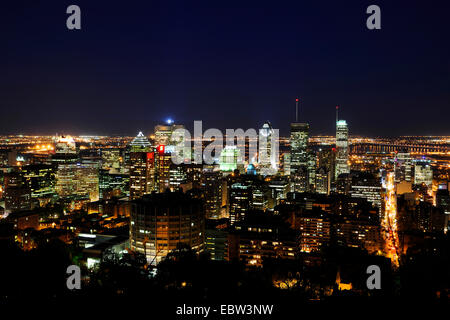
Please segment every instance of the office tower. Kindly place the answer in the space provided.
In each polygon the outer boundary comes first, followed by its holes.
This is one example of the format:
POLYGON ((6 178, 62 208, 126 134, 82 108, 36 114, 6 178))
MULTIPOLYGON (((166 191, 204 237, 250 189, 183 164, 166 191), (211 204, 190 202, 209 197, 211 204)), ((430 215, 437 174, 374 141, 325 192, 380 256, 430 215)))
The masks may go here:
POLYGON ((11 172, 6 174, 4 178, 5 184, 4 196, 5 204, 5 212, 10 213, 19 211, 30 210, 31 208, 31 191, 24 180, 22 175, 18 172, 11 172))
POLYGON ((291 123, 290 144, 290 154, 291 160, 290 164, 291 174, 295 174, 299 167, 303 166, 307 166, 308 159, 308 155, 307 151, 308 147, 309 129, 309 124, 305 123, 291 123))
POLYGON ((257 210, 264 211, 268 209, 270 194, 270 190, 265 182, 257 177, 259 176, 247 175, 240 175, 231 182, 229 200, 230 198, 230 205, 229 216, 231 225, 243 219, 249 210, 257 210))
POLYGON ((156 172, 156 159, 155 153, 148 140, 140 131, 138 135, 129 145, 130 155, 130 198, 131 200, 136 199, 146 194, 156 190, 155 174, 156 172))
POLYGON ((74 181, 76 184, 75 191, 75 195, 84 196, 88 196, 90 201, 99 201, 99 163, 90 161, 83 161, 77 164, 74 181))
POLYGON ((167 151, 166 147, 163 145, 158 145, 156 155, 156 183, 158 192, 163 192, 170 187, 170 169, 173 164, 171 156, 171 153, 167 151))
POLYGON ((110 148, 106 149, 102 149, 101 151, 102 169, 110 169, 114 168, 116 169, 120 168, 121 159, 120 154, 120 149, 114 148, 110 148))
POLYGON ((113 170, 99 169, 99 195, 100 199, 108 199, 114 197, 119 197, 126 196, 129 192, 130 189, 129 184, 129 180, 130 176, 127 174, 113 170))
POLYGON ((177 191, 182 185, 186 184, 187 180, 187 176, 186 167, 185 165, 176 165, 170 162, 169 167, 169 187, 171 191, 177 191))
POLYGON ((317 166, 317 156, 315 152, 313 151, 309 151, 311 152, 308 152, 307 174, 308 180, 308 191, 312 192, 315 188, 315 184, 316 180, 315 178, 317 166))
POLYGON ((205 211, 207 219, 215 219, 219 218, 221 214, 222 200, 222 175, 220 171, 209 170, 205 170, 203 173, 204 186, 205 206, 205 211))
POLYGON ((57 169, 55 177, 56 181, 55 190, 59 197, 67 197, 73 195, 75 191, 76 185, 74 182, 75 180, 76 163, 59 163, 57 169))
POLYGON ((414 165, 414 184, 418 185, 420 184, 424 184, 429 188, 431 188, 432 183, 433 179, 433 171, 429 161, 425 160, 420 160, 422 161, 416 161, 414 165))
POLYGON ((259 133, 258 161, 259 168, 260 174, 265 175, 275 175, 278 171, 278 150, 275 150, 279 147, 277 141, 275 141, 278 137, 274 135, 274 131, 272 126, 269 121, 266 121, 263 126, 259 133))
POLYGON ((230 186, 230 206, 229 213, 230 225, 232 225, 239 221, 243 219, 250 208, 250 204, 252 197, 252 190, 250 185, 242 183, 235 183, 230 186))
POLYGON ((369 173, 363 172, 355 172, 350 175, 351 179, 351 183, 349 193, 351 197, 356 198, 360 198, 365 199, 373 205, 381 209, 381 181, 373 175, 369 173))
POLYGON ((173 134, 175 130, 180 129, 184 129, 184 125, 174 124, 172 120, 168 120, 165 124, 160 125, 156 125, 154 129, 155 137, 155 145, 164 145, 166 146, 171 145, 175 145, 180 142, 184 140, 184 135, 177 133, 173 134))
POLYGON ((400 152, 396 154, 394 161, 395 182, 397 183, 403 181, 411 182, 412 180, 412 159, 410 153, 404 152, 400 152))
POLYGON ((48 199, 56 195, 55 190, 55 185, 56 181, 55 174, 55 169, 52 165, 37 164, 35 165, 29 165, 22 167, 22 173, 25 181, 27 185, 31 191, 31 197, 44 201, 44 199, 48 199))
POLYGON ((336 123, 336 150, 337 148, 336 158, 335 179, 341 174, 345 174, 350 172, 348 161, 349 150, 348 149, 348 128, 347 124, 345 120, 338 120, 336 123))
POLYGON ((287 152, 283 154, 282 159, 283 163, 282 168, 283 168, 283 172, 282 174, 286 176, 289 176, 291 172, 290 168, 291 160, 290 154, 291 153, 287 152))
POLYGON ((220 170, 226 172, 232 172, 240 167, 239 165, 240 151, 236 146, 226 146, 222 151, 220 155, 219 166, 220 166, 220 170))
POLYGON ((331 183, 334 183, 335 179, 335 174, 336 152, 336 148, 330 148, 332 147, 328 148, 323 148, 319 149, 317 159, 318 157, 318 168, 325 168, 330 174, 331 183))
POLYGON ((60 163, 56 172, 56 181, 55 190, 59 197, 74 197, 72 196, 88 197, 92 201, 97 201, 99 198, 99 172, 98 163, 85 161, 86 162, 70 163, 60 163))
POLYGON ((270 209, 273 209, 276 205, 280 204, 282 200, 286 199, 288 191, 289 192, 290 192, 289 185, 289 183, 286 178, 280 178, 276 179, 271 179, 268 183, 268 187, 270 191, 270 198, 272 202, 269 206, 270 209))
POLYGON ((308 150, 309 124, 305 123, 291 123, 290 148, 290 175, 292 179, 293 183, 293 191, 300 192, 305 192, 309 190, 308 171, 308 150))
POLYGON ((169 252, 177 248, 177 244, 186 244, 196 251, 201 253, 204 249, 205 229, 205 220, 203 206, 201 200, 192 198, 188 195, 181 192, 165 192, 146 195, 132 202, 131 207, 130 240, 131 249, 144 254, 151 265, 155 265, 161 261, 169 252))
POLYGON ((316 171, 315 180, 315 191, 320 194, 326 194, 328 195, 330 191, 331 175, 329 169, 328 171, 326 167, 321 167, 316 171))

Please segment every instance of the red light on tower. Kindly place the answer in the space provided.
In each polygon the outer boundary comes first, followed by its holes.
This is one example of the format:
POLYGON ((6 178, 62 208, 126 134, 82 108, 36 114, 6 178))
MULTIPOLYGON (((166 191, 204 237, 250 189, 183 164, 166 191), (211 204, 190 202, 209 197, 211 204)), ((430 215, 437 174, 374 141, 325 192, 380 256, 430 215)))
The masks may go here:
POLYGON ((298 102, 299 102, 299 99, 297 97, 295 101, 298 102))
POLYGON ((161 154, 164 153, 165 149, 165 145, 159 145, 157 148, 159 153, 161 154))

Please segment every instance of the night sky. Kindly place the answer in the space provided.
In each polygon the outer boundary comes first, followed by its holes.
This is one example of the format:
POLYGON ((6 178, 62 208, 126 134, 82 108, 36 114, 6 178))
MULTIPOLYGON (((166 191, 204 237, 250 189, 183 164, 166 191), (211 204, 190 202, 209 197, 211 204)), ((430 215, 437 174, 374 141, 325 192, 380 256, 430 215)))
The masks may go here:
POLYGON ((334 134, 335 104, 341 105, 341 118, 348 120, 351 134, 382 136, 425 134, 450 134, 450 4, 449 0, 427 1, 222 1, 218 0, 196 1, 187 0, 141 1, 1 1, 0 8, 1 55, 0 102, 1 109, 0 134, 13 133, 135 134, 140 130, 150 134, 154 125, 170 117, 190 127, 194 120, 203 120, 203 128, 259 128, 267 119, 285 135, 295 116, 294 100, 298 95, 301 100, 300 120, 310 123, 312 134, 334 134), (80 5, 82 15, 82 30, 72 32, 66 28, 66 7, 71 4, 80 5), (375 3, 381 7, 381 30, 367 30, 366 25, 366 7, 375 3))

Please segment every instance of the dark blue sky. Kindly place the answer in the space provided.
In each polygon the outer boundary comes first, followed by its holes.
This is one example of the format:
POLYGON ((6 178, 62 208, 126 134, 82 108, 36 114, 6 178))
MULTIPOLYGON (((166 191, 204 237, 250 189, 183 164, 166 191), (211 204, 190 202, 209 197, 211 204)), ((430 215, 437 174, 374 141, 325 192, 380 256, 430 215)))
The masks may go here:
POLYGON ((134 134, 139 130, 149 133, 156 123, 170 117, 189 126, 196 120, 203 120, 204 128, 241 128, 260 127, 266 119, 286 134, 295 115, 294 100, 297 95, 302 99, 300 119, 310 123, 313 134, 334 133, 335 105, 341 105, 341 117, 349 121, 350 133, 383 136, 421 134, 450 134, 450 6, 449 1, 232 1, 175 1, 35 1, 2 1, 0 7, 1 53, 0 104, 1 110, 0 133, 48 133, 61 132, 85 134, 134 134), (82 31, 69 31, 66 27, 66 7, 71 4, 80 5, 82 13, 82 31), (382 29, 373 31, 366 29, 366 7, 374 3, 381 7, 382 29))

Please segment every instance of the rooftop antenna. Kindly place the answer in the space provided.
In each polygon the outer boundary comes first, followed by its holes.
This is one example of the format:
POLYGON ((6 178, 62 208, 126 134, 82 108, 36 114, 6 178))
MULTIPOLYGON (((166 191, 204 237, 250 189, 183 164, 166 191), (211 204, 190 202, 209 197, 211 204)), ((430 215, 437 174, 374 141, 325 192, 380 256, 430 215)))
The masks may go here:
POLYGON ((297 96, 296 101, 296 122, 298 122, 298 111, 299 99, 297 96))

